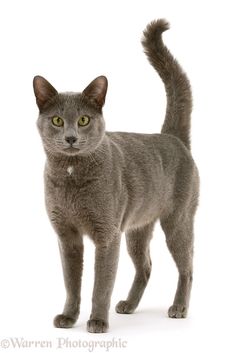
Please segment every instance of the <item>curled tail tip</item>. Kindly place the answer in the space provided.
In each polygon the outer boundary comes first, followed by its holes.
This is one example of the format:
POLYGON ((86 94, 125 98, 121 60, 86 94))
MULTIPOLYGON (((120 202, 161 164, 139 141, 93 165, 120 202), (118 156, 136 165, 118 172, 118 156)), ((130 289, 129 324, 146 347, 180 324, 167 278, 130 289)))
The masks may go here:
POLYGON ((148 24, 146 30, 154 32, 161 33, 169 29, 170 27, 170 26, 169 22, 165 19, 158 19, 153 21, 148 24))
POLYGON ((142 43, 143 45, 147 44, 147 42, 154 40, 161 36, 162 33, 170 28, 169 22, 165 19, 157 19, 159 20, 155 20, 149 23, 146 28, 143 32, 144 38, 143 36, 142 43))

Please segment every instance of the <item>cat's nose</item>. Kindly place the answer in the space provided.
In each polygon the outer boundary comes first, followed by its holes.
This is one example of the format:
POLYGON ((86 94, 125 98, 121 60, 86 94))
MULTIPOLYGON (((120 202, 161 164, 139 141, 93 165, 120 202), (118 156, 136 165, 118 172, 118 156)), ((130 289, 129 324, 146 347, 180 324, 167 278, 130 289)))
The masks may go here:
POLYGON ((67 142, 71 145, 73 145, 77 140, 78 139, 74 136, 68 136, 66 137, 65 138, 66 142, 67 142))

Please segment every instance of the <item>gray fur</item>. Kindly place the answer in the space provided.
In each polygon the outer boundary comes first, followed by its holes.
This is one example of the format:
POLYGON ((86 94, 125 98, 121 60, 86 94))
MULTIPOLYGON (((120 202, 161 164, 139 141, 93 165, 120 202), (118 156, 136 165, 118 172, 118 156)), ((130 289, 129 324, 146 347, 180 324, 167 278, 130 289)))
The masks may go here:
POLYGON ((49 217, 58 237, 67 295, 63 313, 54 318, 55 327, 71 328, 79 316, 81 282, 83 263, 83 235, 87 233, 96 246, 95 275, 91 315, 87 325, 88 332, 106 332, 108 328, 108 313, 118 262, 121 233, 125 231, 128 250, 137 271, 127 299, 118 303, 115 310, 119 313, 132 313, 137 307, 147 284, 151 270, 149 247, 155 222, 159 219, 166 236, 167 245, 176 263, 179 273, 179 281, 173 305, 169 308, 169 316, 176 318, 186 317, 189 301, 192 279, 193 233, 193 221, 198 199, 198 172, 190 153, 190 130, 191 94, 189 81, 177 62, 163 44, 161 36, 162 32, 167 29, 167 24, 163 19, 150 23, 144 33, 143 44, 149 60, 161 77, 165 85, 167 94, 167 113, 161 134, 144 134, 117 132, 106 132, 102 111, 107 89, 107 79, 103 76, 98 77, 81 93, 59 93, 41 76, 34 77, 34 90, 39 110, 38 126, 42 139, 47 158, 45 173, 45 185, 46 205, 49 217), (77 125, 78 118, 85 115, 90 116, 90 123, 83 127, 77 125), (53 127, 52 119, 55 115, 64 119, 64 127, 53 127))

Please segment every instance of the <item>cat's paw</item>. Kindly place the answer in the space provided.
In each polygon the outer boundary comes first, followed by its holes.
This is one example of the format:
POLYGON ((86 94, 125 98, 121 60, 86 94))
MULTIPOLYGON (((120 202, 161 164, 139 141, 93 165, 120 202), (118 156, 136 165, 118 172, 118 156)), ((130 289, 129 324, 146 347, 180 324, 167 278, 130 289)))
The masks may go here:
POLYGON ((176 319, 182 318, 186 318, 187 316, 187 307, 183 305, 179 305, 181 304, 177 305, 173 305, 169 308, 168 312, 168 316, 171 318, 178 318, 176 319))
POLYGON ((91 333, 106 333, 108 330, 108 323, 105 321, 97 319, 90 319, 87 323, 87 331, 91 333))
POLYGON ((57 328, 69 328, 73 327, 73 326, 76 321, 76 319, 72 318, 62 314, 58 315, 54 318, 54 326, 57 328))
POLYGON ((134 304, 133 306, 130 302, 126 301, 121 301, 117 304, 115 309, 117 313, 122 314, 129 314, 133 313, 135 309, 134 304))

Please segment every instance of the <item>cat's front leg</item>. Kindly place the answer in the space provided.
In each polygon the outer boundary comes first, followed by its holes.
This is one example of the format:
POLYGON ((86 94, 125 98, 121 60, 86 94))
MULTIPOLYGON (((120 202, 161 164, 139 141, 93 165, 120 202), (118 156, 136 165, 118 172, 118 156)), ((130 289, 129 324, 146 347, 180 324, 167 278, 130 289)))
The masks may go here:
POLYGON ((72 327, 77 320, 79 315, 80 309, 80 303, 81 281, 83 265, 83 237, 74 230, 68 228, 64 229, 62 233, 59 233, 59 246, 61 257, 65 284, 67 297, 64 307, 63 313, 55 317, 54 322, 55 327, 62 328, 68 328, 72 327))
MULTIPOLYGON (((120 239, 120 234, 115 234, 112 239, 105 243, 96 244, 95 267, 95 279, 92 302, 92 310, 91 314, 90 319, 87 324, 87 330, 92 333, 102 333, 107 332, 109 326, 108 319, 111 296, 116 276, 119 253, 120 239)), ((108 239, 111 237, 110 234, 108 239)))

